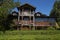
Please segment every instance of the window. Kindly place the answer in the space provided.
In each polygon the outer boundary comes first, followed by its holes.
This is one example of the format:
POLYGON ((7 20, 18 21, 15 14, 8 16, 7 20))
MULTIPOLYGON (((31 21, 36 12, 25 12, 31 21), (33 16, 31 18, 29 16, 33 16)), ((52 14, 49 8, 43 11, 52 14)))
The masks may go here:
POLYGON ((48 18, 35 18, 35 21, 40 22, 44 22, 48 21, 48 18))
POLYGON ((25 7, 24 10, 29 10, 29 8, 25 7))
POLYGON ((29 20, 29 18, 24 18, 24 20, 29 20))
POLYGON ((23 14, 26 16, 28 16, 30 13, 30 11, 28 10, 24 10, 23 14))
POLYGON ((37 16, 40 16, 40 14, 37 14, 37 16))
POLYGON ((13 13, 13 15, 18 15, 15 13, 13 13))
POLYGON ((53 18, 49 18, 49 20, 47 21, 51 22, 55 22, 55 19, 53 18))

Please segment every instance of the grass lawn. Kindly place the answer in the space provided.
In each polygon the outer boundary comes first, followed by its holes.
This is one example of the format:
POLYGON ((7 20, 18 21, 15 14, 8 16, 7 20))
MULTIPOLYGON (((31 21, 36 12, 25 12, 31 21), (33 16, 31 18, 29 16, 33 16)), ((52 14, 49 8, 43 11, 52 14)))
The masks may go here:
POLYGON ((4 35, 0 30, 0 40, 60 40, 60 31, 58 30, 42 30, 30 31, 19 31, 16 30, 12 31, 6 31, 6 33, 4 35))

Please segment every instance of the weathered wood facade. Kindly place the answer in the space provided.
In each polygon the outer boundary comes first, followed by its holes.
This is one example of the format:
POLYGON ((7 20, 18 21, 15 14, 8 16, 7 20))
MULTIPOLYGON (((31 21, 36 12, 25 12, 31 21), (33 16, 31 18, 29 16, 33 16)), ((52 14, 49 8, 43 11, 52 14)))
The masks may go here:
MULTIPOLYGON (((43 15, 40 13, 39 12, 35 13, 35 10, 36 8, 28 4, 25 4, 19 7, 17 7, 19 12, 18 13, 17 22, 16 22, 18 26, 19 24, 19 29, 24 30, 33 30, 43 27, 55 26, 55 19, 54 18, 43 15)), ((13 13, 13 15, 17 15, 15 14, 13 13)))

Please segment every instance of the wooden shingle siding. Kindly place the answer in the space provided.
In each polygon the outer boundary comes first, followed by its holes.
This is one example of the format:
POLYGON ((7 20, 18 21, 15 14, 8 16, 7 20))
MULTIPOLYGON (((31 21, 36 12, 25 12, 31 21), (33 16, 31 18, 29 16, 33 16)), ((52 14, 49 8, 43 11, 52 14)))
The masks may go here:
POLYGON ((24 21, 20 20, 20 23, 23 24, 30 24, 34 22, 32 21, 28 21, 30 20, 26 21, 22 20, 24 21))
POLYGON ((21 30, 28 30, 33 29, 34 31, 36 27, 36 29, 41 29, 42 27, 46 28, 50 26, 54 26, 55 24, 55 18, 54 17, 50 17, 43 14, 39 12, 35 13, 35 10, 36 8, 28 4, 24 4, 24 5, 19 6, 21 7, 17 7, 19 12, 17 13, 18 12, 13 12, 13 18, 16 19, 12 21, 17 25, 19 25, 19 26, 21 30))
POLYGON ((38 26, 50 26, 50 23, 48 22, 35 22, 35 25, 38 26))

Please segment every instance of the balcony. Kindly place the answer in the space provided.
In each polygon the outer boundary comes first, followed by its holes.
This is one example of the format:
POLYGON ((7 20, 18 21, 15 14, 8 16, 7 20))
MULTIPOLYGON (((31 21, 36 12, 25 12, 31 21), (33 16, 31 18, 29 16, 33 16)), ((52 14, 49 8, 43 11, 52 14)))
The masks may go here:
POLYGON ((33 24, 33 21, 26 21, 22 20, 24 21, 20 20, 20 24, 24 25, 28 25, 33 24))
POLYGON ((35 26, 50 26, 50 23, 48 22, 35 22, 35 26))
POLYGON ((24 12, 24 11, 18 15, 23 16, 34 16, 34 13, 30 12, 32 13, 28 12, 24 12))
POLYGON ((20 16, 34 16, 34 14, 26 14, 28 15, 24 14, 20 14, 20 16))

